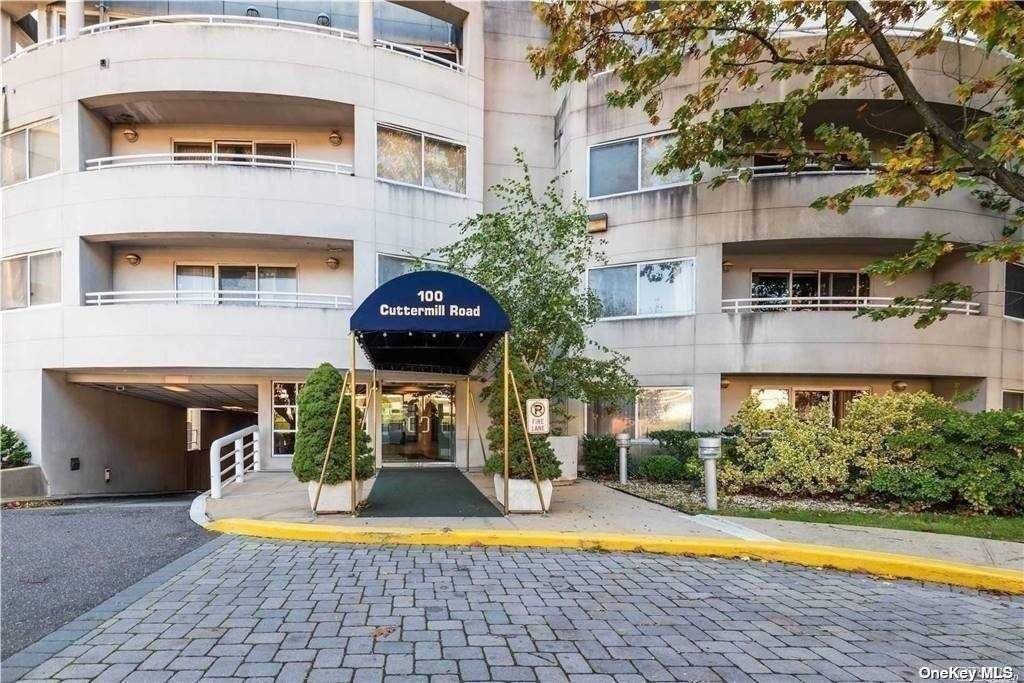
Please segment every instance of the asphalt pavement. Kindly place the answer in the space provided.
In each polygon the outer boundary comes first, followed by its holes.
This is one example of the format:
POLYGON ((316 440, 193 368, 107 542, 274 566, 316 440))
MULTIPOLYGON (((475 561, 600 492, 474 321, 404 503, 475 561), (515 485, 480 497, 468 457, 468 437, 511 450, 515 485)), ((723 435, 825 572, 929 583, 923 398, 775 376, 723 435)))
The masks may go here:
POLYGON ((170 562, 215 537, 191 521, 188 514, 191 497, 147 498, 102 500, 45 508, 2 510, 0 517, 0 657, 6 658, 170 562))

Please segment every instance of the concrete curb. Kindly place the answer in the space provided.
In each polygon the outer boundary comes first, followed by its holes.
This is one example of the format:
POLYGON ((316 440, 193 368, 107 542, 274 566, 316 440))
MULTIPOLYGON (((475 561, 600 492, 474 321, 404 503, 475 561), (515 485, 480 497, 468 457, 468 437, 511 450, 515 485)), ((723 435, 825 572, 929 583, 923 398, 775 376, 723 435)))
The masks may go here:
POLYGON ((205 528, 222 533, 288 540, 370 544, 393 544, 459 546, 505 546, 636 552, 776 561, 812 567, 823 567, 871 574, 888 578, 911 579, 1014 594, 1024 594, 1024 572, 992 567, 952 563, 915 556, 777 541, 748 541, 740 539, 698 538, 641 535, 474 529, 432 529, 334 526, 246 519, 223 519, 207 523, 205 528))

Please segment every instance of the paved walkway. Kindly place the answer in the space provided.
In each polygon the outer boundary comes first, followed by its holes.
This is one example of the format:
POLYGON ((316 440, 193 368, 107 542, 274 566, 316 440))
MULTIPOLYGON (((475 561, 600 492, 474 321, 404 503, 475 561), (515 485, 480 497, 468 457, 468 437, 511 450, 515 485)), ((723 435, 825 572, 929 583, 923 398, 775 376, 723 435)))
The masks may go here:
POLYGON ((399 548, 264 542, 223 536, 192 553, 3 665, 4 679, 87 678, 97 680, 193 681, 197 680, 424 681, 625 681, 642 680, 877 681, 916 680, 919 667, 1022 665, 1024 599, 775 564, 649 555, 536 550, 399 548))
MULTIPOLYGON (((967 564, 984 565, 1024 571, 1024 544, 960 536, 853 526, 684 514, 591 481, 581 480, 572 485, 555 487, 551 512, 546 515, 515 515, 508 517, 386 517, 334 515, 314 516, 310 510, 305 485, 299 483, 290 472, 262 472, 248 478, 244 484, 227 486, 222 500, 207 500, 206 513, 210 519, 242 518, 366 527, 380 526, 428 528, 458 528, 623 533, 694 537, 739 538, 750 540, 780 540, 913 555, 967 564)), ((467 478, 495 505, 492 479, 480 473, 470 473, 467 478)))

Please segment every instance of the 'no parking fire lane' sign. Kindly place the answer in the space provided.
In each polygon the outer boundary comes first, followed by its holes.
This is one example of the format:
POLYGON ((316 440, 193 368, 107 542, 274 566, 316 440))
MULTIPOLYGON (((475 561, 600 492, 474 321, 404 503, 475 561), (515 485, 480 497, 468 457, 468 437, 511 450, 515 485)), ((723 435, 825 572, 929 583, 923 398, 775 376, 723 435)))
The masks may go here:
POLYGON ((526 399, 527 432, 530 434, 547 434, 550 430, 550 412, 549 399, 544 398, 540 399, 526 399))

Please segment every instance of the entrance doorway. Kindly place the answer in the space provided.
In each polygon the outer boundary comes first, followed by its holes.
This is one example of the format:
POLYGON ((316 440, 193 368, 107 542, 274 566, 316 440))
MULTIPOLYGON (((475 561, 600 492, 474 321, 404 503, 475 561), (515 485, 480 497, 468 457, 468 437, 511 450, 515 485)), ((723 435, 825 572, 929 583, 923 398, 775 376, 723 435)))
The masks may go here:
POLYGON ((455 464, 455 421, 454 384, 408 384, 383 384, 381 394, 381 451, 383 464, 455 464))

